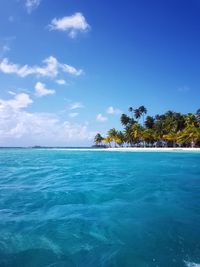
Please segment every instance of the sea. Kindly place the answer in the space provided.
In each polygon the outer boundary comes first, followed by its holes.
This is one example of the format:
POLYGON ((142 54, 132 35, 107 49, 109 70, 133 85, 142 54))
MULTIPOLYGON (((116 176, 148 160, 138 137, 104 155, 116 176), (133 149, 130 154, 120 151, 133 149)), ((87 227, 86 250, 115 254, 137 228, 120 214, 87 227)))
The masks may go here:
POLYGON ((0 267, 118 267, 200 267, 200 153, 194 152, 134 152, 97 150, 89 149, 0 149, 0 267))

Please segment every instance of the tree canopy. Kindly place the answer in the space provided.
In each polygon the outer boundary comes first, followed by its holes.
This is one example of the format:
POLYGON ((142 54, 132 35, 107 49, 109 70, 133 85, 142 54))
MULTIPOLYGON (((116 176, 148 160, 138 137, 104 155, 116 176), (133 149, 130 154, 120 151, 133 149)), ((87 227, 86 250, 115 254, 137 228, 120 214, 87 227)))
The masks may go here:
POLYGON ((175 147, 190 147, 200 146, 200 108, 194 115, 193 113, 183 114, 169 110, 163 114, 158 114, 154 116, 144 116, 147 114, 147 110, 143 105, 138 108, 134 109, 133 107, 129 107, 128 111, 130 112, 131 116, 124 114, 121 115, 120 120, 123 130, 118 131, 117 129, 113 128, 107 131, 107 135, 103 137, 99 132, 96 136, 94 140, 96 145, 119 146, 152 146, 175 147), (142 123, 140 123, 141 117, 142 119, 142 123))

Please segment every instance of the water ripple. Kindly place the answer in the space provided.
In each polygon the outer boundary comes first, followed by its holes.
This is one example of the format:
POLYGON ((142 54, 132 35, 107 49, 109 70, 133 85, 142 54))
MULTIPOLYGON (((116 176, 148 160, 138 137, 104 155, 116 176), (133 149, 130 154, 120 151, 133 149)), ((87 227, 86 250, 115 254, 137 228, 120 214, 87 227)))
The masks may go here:
POLYGON ((200 258, 200 204, 199 200, 200 192, 200 154, 192 153, 129 153, 86 151, 77 151, 17 149, 4 150, 0 149, 0 267, 13 267, 74 266, 133 267, 164 267, 199 266, 200 258))

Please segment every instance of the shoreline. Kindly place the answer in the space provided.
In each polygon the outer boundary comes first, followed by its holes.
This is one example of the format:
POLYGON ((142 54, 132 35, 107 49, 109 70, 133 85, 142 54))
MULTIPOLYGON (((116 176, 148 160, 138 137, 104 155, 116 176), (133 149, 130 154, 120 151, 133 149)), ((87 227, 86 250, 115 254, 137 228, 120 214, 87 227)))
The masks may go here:
POLYGON ((79 147, 75 148, 77 147, 42 147, 38 148, 30 147, 1 147, 0 150, 3 149, 9 149, 7 150, 14 149, 34 150, 45 150, 68 151, 93 151, 112 152, 196 152, 200 153, 200 147, 198 148, 181 148, 175 147, 177 148, 169 147, 116 147, 106 148, 102 148, 82 147, 84 148, 79 147))
POLYGON ((121 148, 107 148, 107 150, 111 151, 115 151, 138 152, 200 152, 200 148, 182 148, 164 147, 152 147, 154 148, 148 147, 123 147, 121 148))
POLYGON ((200 148, 173 148, 169 147, 165 148, 158 148, 152 147, 154 148, 146 147, 147 148, 143 147, 114 147, 110 148, 39 148, 34 150, 56 150, 60 151, 64 150, 69 151, 90 151, 115 152, 196 152, 200 153, 200 148))
POLYGON ((200 148, 146 148, 142 147, 138 148, 134 147, 118 147, 114 148, 50 148, 47 150, 58 150, 63 151, 61 150, 72 151, 85 151, 110 152, 138 152, 136 153, 145 152, 184 152, 193 152, 200 153, 200 148))

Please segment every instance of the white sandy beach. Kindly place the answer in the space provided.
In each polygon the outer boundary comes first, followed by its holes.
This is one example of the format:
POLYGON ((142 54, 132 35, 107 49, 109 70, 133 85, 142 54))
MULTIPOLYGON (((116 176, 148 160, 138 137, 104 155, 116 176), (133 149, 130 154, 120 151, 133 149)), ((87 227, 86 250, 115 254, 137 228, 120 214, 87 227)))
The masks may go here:
POLYGON ((46 150, 50 149, 51 150, 59 150, 76 151, 90 151, 115 152, 200 152, 200 148, 173 148, 169 147, 165 148, 157 147, 159 148, 137 147, 114 147, 110 148, 38 148, 42 150, 44 149, 46 150))
POLYGON ((108 148, 104 150, 111 151, 122 151, 139 152, 176 152, 180 151, 185 152, 200 152, 200 148, 181 148, 161 147, 152 147, 154 148, 146 147, 122 147, 118 148, 119 147, 115 148, 108 148))

